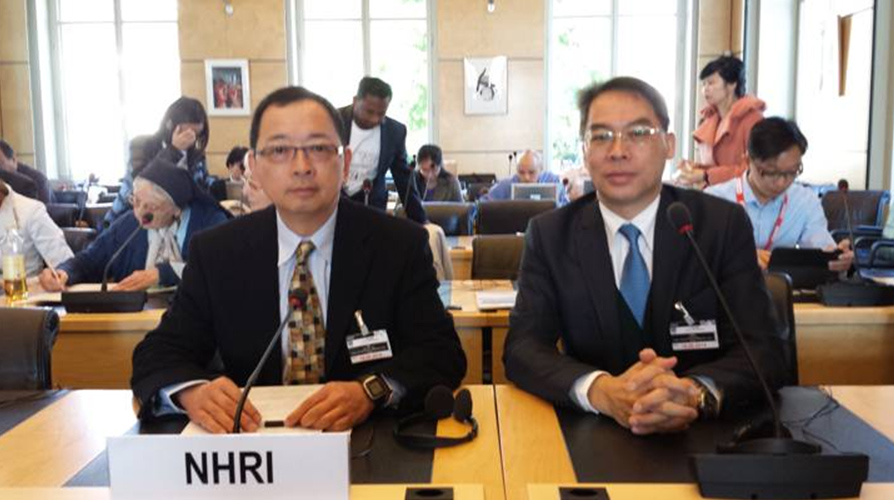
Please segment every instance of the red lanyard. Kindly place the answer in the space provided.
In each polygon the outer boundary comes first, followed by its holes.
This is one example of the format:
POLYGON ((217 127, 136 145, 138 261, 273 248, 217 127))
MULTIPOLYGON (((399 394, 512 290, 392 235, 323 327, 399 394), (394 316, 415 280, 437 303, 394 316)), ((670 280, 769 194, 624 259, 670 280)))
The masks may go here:
MULTIPOLYGON (((763 249, 768 251, 771 250, 774 239, 783 223, 789 199, 787 193, 785 195, 774 225, 763 249)), ((736 189, 736 199, 737 203, 745 207, 745 202, 743 180, 747 173, 737 178, 736 189)))

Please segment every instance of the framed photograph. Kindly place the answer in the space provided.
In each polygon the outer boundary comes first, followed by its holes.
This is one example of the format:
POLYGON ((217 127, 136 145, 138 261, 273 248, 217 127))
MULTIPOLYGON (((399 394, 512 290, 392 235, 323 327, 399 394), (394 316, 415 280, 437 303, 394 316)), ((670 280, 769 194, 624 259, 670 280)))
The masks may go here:
POLYGON ((507 70, 507 56, 502 56, 487 58, 464 58, 464 110, 466 115, 479 115, 504 114, 508 113, 507 70))
POLYGON ((245 116, 250 115, 250 86, 248 59, 235 59, 231 60, 215 59, 205 61, 206 91, 206 106, 208 115, 229 116, 245 116))

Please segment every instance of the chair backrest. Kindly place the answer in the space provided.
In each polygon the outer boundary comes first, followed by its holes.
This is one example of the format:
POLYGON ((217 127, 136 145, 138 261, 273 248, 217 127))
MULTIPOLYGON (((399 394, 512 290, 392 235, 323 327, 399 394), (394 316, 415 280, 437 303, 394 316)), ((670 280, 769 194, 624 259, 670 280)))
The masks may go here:
POLYGON ((446 236, 450 236, 471 235, 474 226, 475 204, 463 202, 424 202, 423 206, 429 221, 439 226, 443 229, 446 236))
POLYGON ((80 209, 77 204, 69 203, 51 203, 46 205, 47 213, 59 228, 70 227, 74 227, 80 213, 80 209))
POLYGON ((55 311, 48 308, 0 307, 0 323, 2 330, 0 337, 0 390, 46 390, 52 388, 51 363, 51 352, 59 329, 59 317, 55 311))
POLYGON ((458 179, 462 187, 467 187, 473 183, 490 185, 496 182, 496 175, 492 173, 472 173, 470 174, 462 174, 458 175, 458 179))
POLYGON ((479 235, 472 240, 473 252, 471 275, 471 279, 507 279, 514 280, 518 279, 524 245, 524 236, 512 235, 479 235))
POLYGON ((96 238, 98 231, 92 228, 79 228, 67 227, 62 229, 66 242, 74 253, 78 253, 85 248, 96 238))
POLYGON ((854 228, 861 225, 866 226, 880 226, 884 224, 883 213, 890 199, 890 192, 883 190, 850 190, 846 192, 838 191, 830 191, 824 194, 821 201, 828 224, 828 230, 847 229, 844 204, 844 198, 846 195, 851 218, 851 222, 854 228))
POLYGON ((545 200, 503 200, 499 201, 484 201, 478 203, 478 221, 477 230, 478 234, 513 234, 526 231, 529 220, 540 213, 554 209, 556 205, 555 201, 545 200))
POLYGON ((86 191, 74 190, 58 190, 53 192, 53 202, 61 204, 74 204, 78 206, 78 209, 82 209, 87 204, 88 194, 86 191))
POLYGON ((112 209, 113 203, 104 203, 102 204, 95 204, 86 207, 84 214, 85 222, 92 228, 99 230, 104 229, 104 218, 107 212, 112 209))
POLYGON ((785 385, 798 385, 798 365, 794 310, 791 278, 786 273, 770 272, 765 275, 766 285, 771 297, 781 324, 780 334, 782 342, 784 359, 786 363, 786 374, 785 385))

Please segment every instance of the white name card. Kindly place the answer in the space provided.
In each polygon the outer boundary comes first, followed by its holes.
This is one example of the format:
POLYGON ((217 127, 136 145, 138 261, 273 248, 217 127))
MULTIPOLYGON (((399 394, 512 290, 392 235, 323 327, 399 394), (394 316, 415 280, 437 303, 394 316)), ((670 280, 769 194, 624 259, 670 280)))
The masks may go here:
POLYGON ((112 437, 107 440, 111 493, 114 500, 136 500, 165 498, 192 499, 236 499, 253 498, 280 499, 349 500, 349 432, 338 433, 258 435, 254 434, 201 436, 153 435, 112 437))

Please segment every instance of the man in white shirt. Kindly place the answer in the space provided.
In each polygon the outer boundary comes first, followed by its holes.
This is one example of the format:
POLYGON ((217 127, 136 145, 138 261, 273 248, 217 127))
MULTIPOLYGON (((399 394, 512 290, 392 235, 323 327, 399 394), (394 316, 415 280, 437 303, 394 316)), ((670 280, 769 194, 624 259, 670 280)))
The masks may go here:
POLYGON ((63 262, 73 257, 73 253, 66 241, 62 231, 49 216, 43 203, 18 194, 0 179, 0 241, 10 229, 16 229, 24 239, 26 274, 30 276, 38 275, 44 267, 45 262, 54 268, 63 262))
POLYGON ((415 186, 409 182, 411 173, 407 161, 406 140, 407 130, 403 124, 386 116, 392 96, 391 86, 378 78, 364 77, 360 82, 352 105, 339 109, 345 129, 341 132, 343 142, 353 151, 349 174, 344 187, 346 194, 355 201, 383 210, 387 207, 388 195, 385 179, 386 173, 390 170, 399 196, 408 218, 422 224, 427 220, 415 186))
POLYGON ((637 435, 685 430, 697 417, 710 418, 761 398, 761 388, 704 272, 685 238, 672 227, 666 215, 670 203, 681 202, 691 211, 695 240, 705 254, 771 387, 780 387, 784 374, 776 317, 752 250, 754 244, 745 212, 738 206, 698 192, 662 185, 661 180, 666 161, 674 157, 674 135, 667 130, 669 122, 665 101, 653 87, 635 78, 622 77, 582 90, 580 102, 583 154, 596 191, 560 209, 533 218, 526 235, 516 303, 512 311, 504 355, 507 376, 521 388, 553 402, 608 416, 637 435), (676 329, 689 325, 698 328, 699 341, 676 329))

